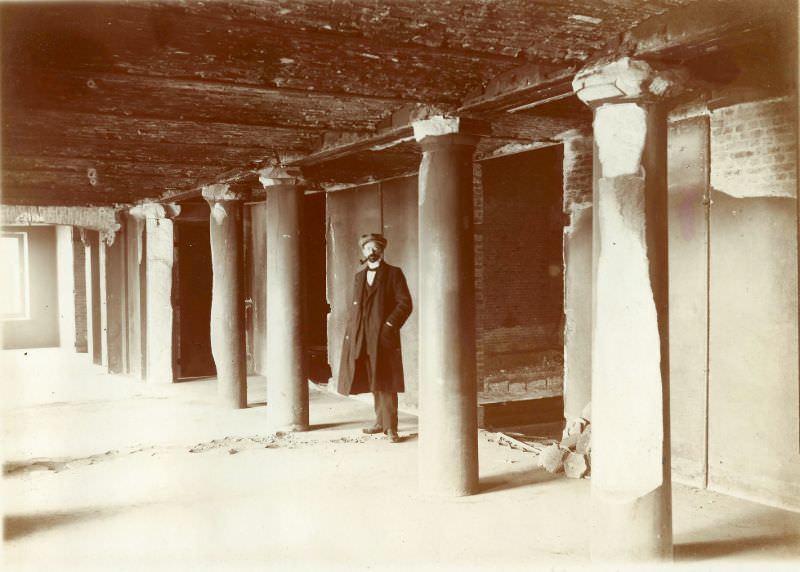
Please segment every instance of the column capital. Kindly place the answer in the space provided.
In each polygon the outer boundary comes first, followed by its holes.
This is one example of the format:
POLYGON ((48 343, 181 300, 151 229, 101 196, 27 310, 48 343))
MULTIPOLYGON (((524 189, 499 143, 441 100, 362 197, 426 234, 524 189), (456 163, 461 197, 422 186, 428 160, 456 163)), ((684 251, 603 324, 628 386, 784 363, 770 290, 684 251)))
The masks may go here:
POLYGON ((683 92, 687 85, 689 78, 688 70, 677 67, 658 69, 645 61, 625 57, 612 61, 604 60, 591 64, 577 73, 572 83, 572 87, 579 99, 591 107, 596 107, 605 103, 644 102, 661 100, 676 96, 683 92))
POLYGON ((140 219, 158 219, 173 218, 179 215, 181 211, 181 206, 174 203, 164 203, 147 202, 133 206, 129 210, 129 214, 135 218, 140 219))
POLYGON ((429 145, 438 145, 445 144, 456 145, 475 146, 481 136, 488 133, 488 127, 484 122, 470 118, 442 115, 437 115, 411 122, 416 143, 424 148, 429 145))
POLYGON ((202 187, 202 197, 209 203, 211 217, 217 225, 221 225, 228 215, 228 211, 237 204, 241 204, 249 195, 247 191, 243 189, 241 185, 237 185, 237 188, 232 188, 232 185, 228 183, 217 183, 208 185, 202 187))
POLYGON ((230 201, 241 201, 245 200, 247 194, 244 189, 236 188, 230 183, 214 183, 202 187, 201 190, 202 197, 211 204, 216 203, 230 201))
POLYGON ((281 165, 275 165, 257 171, 259 181, 265 190, 274 187, 295 187, 304 188, 308 185, 299 167, 289 167, 281 165))

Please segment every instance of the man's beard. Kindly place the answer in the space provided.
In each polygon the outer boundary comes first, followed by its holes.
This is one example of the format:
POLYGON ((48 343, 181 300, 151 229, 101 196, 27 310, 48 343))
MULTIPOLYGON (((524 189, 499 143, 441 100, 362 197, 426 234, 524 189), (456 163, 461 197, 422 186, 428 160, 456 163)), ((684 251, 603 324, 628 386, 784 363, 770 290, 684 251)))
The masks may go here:
POLYGON ((367 257, 368 258, 360 259, 360 264, 366 264, 367 262, 371 262, 373 263, 378 262, 382 259, 381 255, 373 254, 372 254, 367 257))

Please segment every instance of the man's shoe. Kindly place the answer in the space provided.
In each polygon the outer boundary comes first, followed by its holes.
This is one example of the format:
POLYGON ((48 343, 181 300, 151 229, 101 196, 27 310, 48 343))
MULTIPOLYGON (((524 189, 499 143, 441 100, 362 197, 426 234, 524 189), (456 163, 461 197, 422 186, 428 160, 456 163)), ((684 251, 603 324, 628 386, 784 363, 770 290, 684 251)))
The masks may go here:
POLYGON ((373 434, 383 433, 384 431, 381 427, 377 426, 371 426, 373 427, 364 428, 362 429, 362 433, 369 435, 375 435, 373 434))
POLYGON ((388 438, 391 443, 397 443, 401 442, 401 439, 397 432, 390 429, 387 433, 388 438))

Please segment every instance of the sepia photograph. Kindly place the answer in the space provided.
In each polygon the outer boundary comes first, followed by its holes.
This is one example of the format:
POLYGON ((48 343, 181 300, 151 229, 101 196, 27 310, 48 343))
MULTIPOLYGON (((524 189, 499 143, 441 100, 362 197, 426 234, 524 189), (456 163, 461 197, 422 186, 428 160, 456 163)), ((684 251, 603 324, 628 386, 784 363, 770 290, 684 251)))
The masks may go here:
POLYGON ((337 571, 800 570, 800 208, 798 204, 798 0, 0 0, 0 564, 2 571, 337 571))

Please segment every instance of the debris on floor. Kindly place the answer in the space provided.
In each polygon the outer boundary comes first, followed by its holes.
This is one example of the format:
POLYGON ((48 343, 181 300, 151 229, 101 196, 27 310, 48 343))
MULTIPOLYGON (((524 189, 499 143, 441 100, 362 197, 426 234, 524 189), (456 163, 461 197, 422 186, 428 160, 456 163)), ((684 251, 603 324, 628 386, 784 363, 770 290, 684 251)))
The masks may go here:
POLYGON ((516 432, 504 431, 492 431, 481 429, 478 431, 486 440, 504 446, 538 455, 549 444, 556 441, 547 437, 531 436, 516 432))
POLYGON ((591 402, 589 402, 583 410, 581 416, 567 421, 560 444, 554 446, 559 448, 564 454, 562 458, 562 466, 555 469, 545 468, 551 472, 556 472, 562 468, 568 478, 583 478, 589 476, 591 463, 591 402))
POLYGON ((591 402, 582 410, 580 417, 568 420, 564 427, 560 441, 549 437, 527 435, 522 433, 506 431, 494 432, 484 432, 487 439, 498 444, 531 453, 537 456, 538 465, 551 473, 558 473, 563 471, 568 478, 586 478, 590 476, 591 464, 591 402))

